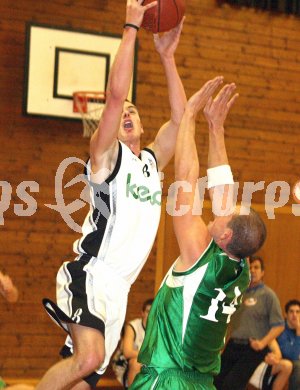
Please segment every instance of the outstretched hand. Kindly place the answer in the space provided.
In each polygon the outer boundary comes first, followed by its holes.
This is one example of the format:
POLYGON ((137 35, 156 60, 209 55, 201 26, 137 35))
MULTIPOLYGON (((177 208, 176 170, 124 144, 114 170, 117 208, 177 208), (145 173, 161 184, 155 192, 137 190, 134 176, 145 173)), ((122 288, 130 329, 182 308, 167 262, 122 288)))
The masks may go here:
POLYGON ((223 76, 218 76, 213 79, 205 83, 201 89, 197 92, 189 99, 187 103, 187 107, 191 110, 194 116, 196 116, 199 111, 199 110, 203 109, 212 95, 218 87, 222 84, 223 80, 223 76))
POLYGON ((144 0, 127 0, 126 13, 126 23, 133 24, 140 28, 141 25, 143 20, 144 14, 147 10, 156 6, 157 6, 157 1, 154 1, 144 6, 142 4, 144 0))
POLYGON ((204 114, 208 122, 210 129, 218 129, 223 128, 224 123, 228 113, 235 101, 239 94, 232 95, 236 88, 236 84, 232 83, 224 86, 215 98, 210 97, 207 102, 204 109, 204 114))
POLYGON ((164 33, 161 35, 157 34, 153 34, 154 44, 157 51, 161 56, 166 57, 172 57, 178 45, 185 17, 183 17, 183 18, 179 24, 174 28, 169 31, 164 33))

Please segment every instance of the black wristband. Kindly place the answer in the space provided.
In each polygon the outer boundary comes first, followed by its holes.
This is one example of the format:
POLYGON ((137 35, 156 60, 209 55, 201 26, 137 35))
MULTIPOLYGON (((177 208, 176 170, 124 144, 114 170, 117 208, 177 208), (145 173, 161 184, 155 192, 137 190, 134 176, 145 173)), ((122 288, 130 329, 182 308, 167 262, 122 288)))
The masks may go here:
POLYGON ((130 27, 131 27, 137 30, 138 32, 139 28, 139 27, 133 24, 129 23, 125 23, 123 27, 123 28, 130 27))

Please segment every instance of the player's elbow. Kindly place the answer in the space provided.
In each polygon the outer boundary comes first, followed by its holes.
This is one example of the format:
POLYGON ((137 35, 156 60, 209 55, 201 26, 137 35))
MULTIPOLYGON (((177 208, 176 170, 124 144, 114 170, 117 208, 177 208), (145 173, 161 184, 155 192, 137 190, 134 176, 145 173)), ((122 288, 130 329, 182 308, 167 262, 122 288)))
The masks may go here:
POLYGON ((124 91, 124 88, 120 88, 120 83, 116 83, 118 82, 114 83, 111 83, 109 87, 107 88, 106 93, 106 104, 114 105, 115 104, 123 104, 125 101, 127 97, 127 91, 124 91))

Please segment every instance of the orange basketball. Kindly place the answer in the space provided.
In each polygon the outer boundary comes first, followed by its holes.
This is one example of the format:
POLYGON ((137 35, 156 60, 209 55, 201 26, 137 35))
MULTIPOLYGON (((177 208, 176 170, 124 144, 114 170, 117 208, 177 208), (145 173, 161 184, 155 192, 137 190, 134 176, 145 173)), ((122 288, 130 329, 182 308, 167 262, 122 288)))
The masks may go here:
MULTIPOLYGON (((175 27, 179 24, 183 17, 185 12, 185 0, 157 0, 157 6, 150 9, 145 12, 143 20, 141 27, 145 29, 154 33, 163 32, 168 31, 175 27)), ((149 4, 155 0, 144 0, 143 5, 149 4)))
POLYGON ((294 185, 292 191, 293 196, 294 200, 298 203, 300 203, 300 181, 297 181, 294 185))

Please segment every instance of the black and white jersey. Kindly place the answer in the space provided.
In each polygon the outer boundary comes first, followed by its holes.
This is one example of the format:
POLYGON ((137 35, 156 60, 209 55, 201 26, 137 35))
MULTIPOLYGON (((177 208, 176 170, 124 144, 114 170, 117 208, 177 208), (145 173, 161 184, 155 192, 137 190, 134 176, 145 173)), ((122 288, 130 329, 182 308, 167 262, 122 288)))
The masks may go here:
POLYGON ((95 258, 95 261, 103 261, 130 284, 134 282, 145 262, 153 244, 159 223, 161 206, 161 190, 160 179, 154 154, 150 149, 143 149, 139 157, 135 156, 125 144, 119 141, 119 150, 116 165, 108 178, 101 184, 95 184, 90 179, 91 168, 89 160, 87 164, 86 175, 89 182, 91 202, 90 210, 85 219, 82 229, 83 236, 74 243, 74 251, 80 255, 88 255, 95 258))

